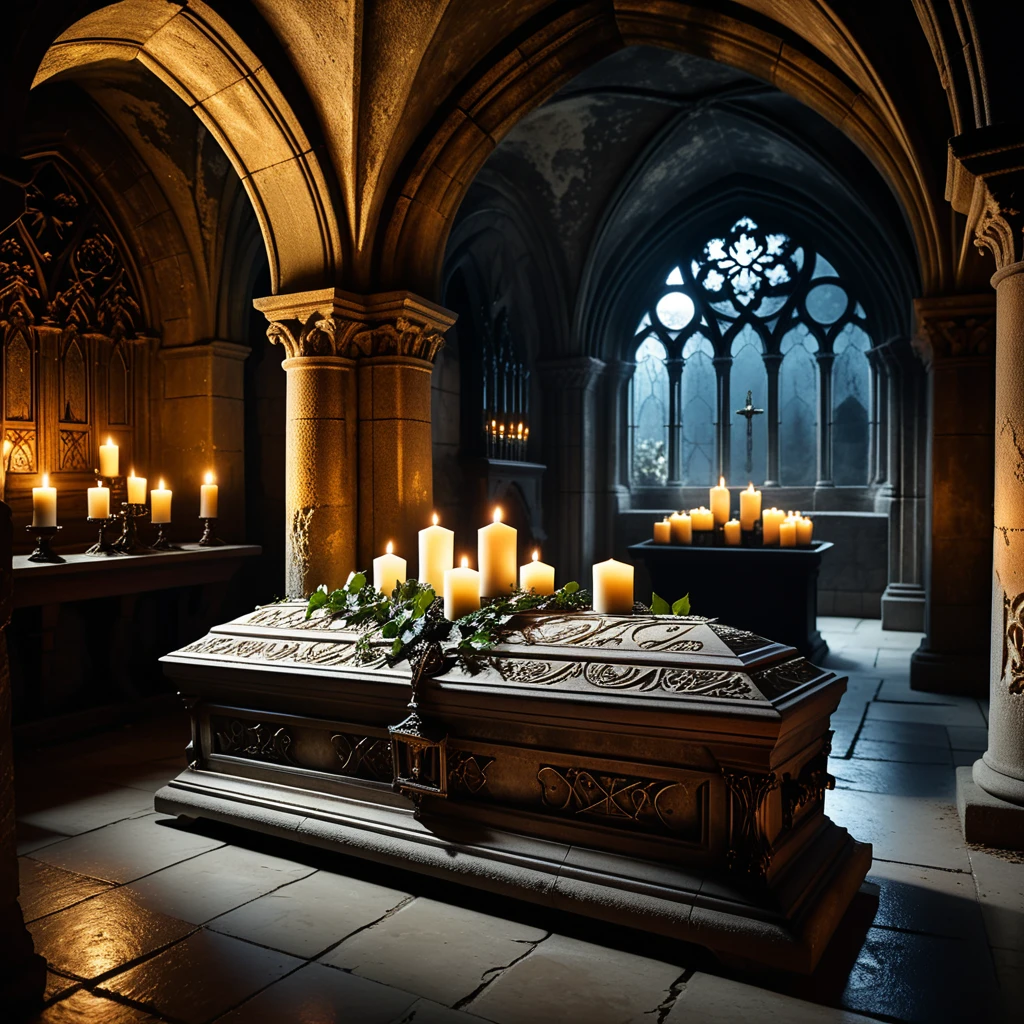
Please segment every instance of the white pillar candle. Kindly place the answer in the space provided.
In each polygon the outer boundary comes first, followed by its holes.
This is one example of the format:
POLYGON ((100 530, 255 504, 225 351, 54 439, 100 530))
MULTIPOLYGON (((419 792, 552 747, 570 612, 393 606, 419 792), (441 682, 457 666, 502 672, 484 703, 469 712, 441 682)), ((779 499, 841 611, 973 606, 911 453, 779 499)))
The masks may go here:
POLYGON ((554 594, 554 585, 555 571, 553 566, 539 561, 539 551, 533 551, 532 561, 520 567, 519 574, 519 585, 522 590, 544 596, 554 594))
POLYGON ((801 517, 796 522, 796 536, 798 546, 810 546, 813 539, 813 521, 807 517, 801 517))
POLYGON ((762 496, 760 491, 754 489, 754 484, 750 483, 745 491, 741 491, 739 496, 740 504, 740 521, 742 531, 747 532, 753 531, 757 520, 761 518, 761 512, 762 496))
POLYGON ((119 448, 109 436, 106 444, 100 446, 99 450, 100 460, 100 476, 111 478, 118 476, 119 470, 119 448))
POLYGON ((166 488, 162 477, 158 487, 152 489, 150 493, 151 503, 151 520, 153 524, 171 523, 171 513, 172 491, 166 488))
POLYGON ((632 614, 634 600, 634 569, 632 565, 611 559, 593 565, 593 610, 601 614, 632 614))
POLYGON ((132 469, 127 479, 127 501, 130 504, 143 505, 146 503, 146 489, 147 479, 143 477, 137 477, 132 469))
POLYGON ((494 522, 478 530, 478 561, 481 580, 481 597, 508 597, 516 584, 517 574, 517 531, 501 522, 501 508, 494 508, 494 522))
POLYGON ((459 568, 448 569, 444 575, 444 614, 446 619, 453 621, 480 609, 480 573, 468 567, 468 559, 463 557, 459 568))
POLYGON ((48 475, 43 473, 41 486, 32 488, 33 515, 32 526, 37 527, 53 527, 57 526, 56 511, 56 488, 49 485, 48 475))
POLYGON ((702 506, 698 509, 693 509, 689 512, 693 531, 709 531, 713 529, 714 525, 714 515, 710 510, 702 506))
POLYGON ((454 566, 454 532, 438 525, 438 516, 434 512, 432 525, 419 531, 418 540, 419 566, 419 583, 430 585, 437 594, 443 590, 445 573, 454 566))
POLYGON ((774 507, 766 510, 762 514, 762 542, 765 546, 779 543, 779 527, 786 517, 783 511, 774 507))
POLYGON ((407 577, 407 563, 405 559, 393 553, 393 543, 389 541, 386 546, 386 553, 373 559, 373 572, 375 589, 390 596, 395 587, 405 582, 407 577))
POLYGON ((779 545, 784 548, 796 546, 796 520, 792 518, 788 518, 779 524, 779 545))
POLYGON ((655 522, 653 528, 653 539, 655 543, 662 544, 668 544, 671 540, 671 523, 667 517, 663 521, 655 522))
POLYGON ((710 488, 710 508, 713 514, 714 524, 719 525, 723 524, 730 519, 730 495, 724 481, 724 477, 720 477, 719 484, 710 488))
POLYGON ((692 543, 692 522, 690 514, 683 512, 676 512, 671 515, 669 521, 671 528, 672 540, 674 543, 687 545, 692 543))
POLYGON ((97 480, 97 485, 87 489, 88 519, 110 519, 110 489, 97 480))
POLYGON ((214 482, 213 472, 206 472, 205 481, 201 486, 199 518, 210 519, 217 518, 218 512, 218 486, 214 482))
POLYGON ((725 544, 727 546, 740 546, 742 537, 741 522, 735 519, 731 519, 723 525, 725 544))

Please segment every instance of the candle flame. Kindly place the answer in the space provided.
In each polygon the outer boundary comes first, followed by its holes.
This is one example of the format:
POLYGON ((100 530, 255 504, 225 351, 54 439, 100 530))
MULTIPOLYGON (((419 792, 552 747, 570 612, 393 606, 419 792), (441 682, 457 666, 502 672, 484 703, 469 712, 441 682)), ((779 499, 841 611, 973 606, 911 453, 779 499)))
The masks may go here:
POLYGON ((468 568, 468 557, 464 556, 461 559, 461 568, 468 568))
POLYGON ((393 554, 393 542, 388 541, 386 545, 386 554, 393 554))
POLYGON ((210 485, 214 483, 214 478, 213 473, 208 471, 205 475, 205 484, 210 485))
POLYGON ((112 438, 109 434, 107 440, 106 445, 109 446, 113 446, 112 438))
POLYGON ((502 511, 500 506, 496 506, 494 511, 493 518, 493 523, 498 523, 502 522, 502 511))
POLYGON ((165 489, 164 478, 160 477, 159 482, 158 488, 159 490, 163 490, 165 489))
POLYGON ((42 476, 42 487, 47 488, 49 485, 49 481, 48 474, 44 473, 42 476))
POLYGON ((439 522, 439 516, 435 511, 432 516, 432 525, 437 526, 439 522))
POLYGON ((719 487, 725 487, 724 476, 720 476, 719 487))
POLYGON ((748 489, 747 489, 749 493, 754 493, 754 486, 752 482, 748 483, 748 489))
POLYGON ((535 549, 533 552, 532 557, 532 561, 536 563, 539 559, 539 551, 535 549))
POLYGON ((135 477, 135 473, 134 468, 131 468, 129 474, 130 479, 135 477))

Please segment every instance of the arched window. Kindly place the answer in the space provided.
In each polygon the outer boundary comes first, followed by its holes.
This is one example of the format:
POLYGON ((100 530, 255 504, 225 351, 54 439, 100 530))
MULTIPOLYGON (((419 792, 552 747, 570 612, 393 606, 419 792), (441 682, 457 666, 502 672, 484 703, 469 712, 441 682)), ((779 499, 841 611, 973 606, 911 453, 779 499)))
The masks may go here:
POLYGON ((634 335, 636 367, 631 386, 632 482, 634 486, 705 485, 722 473, 733 482, 775 483, 789 486, 836 485, 865 486, 868 481, 869 425, 871 421, 872 368, 867 356, 871 343, 865 311, 829 260, 775 225, 767 231, 746 215, 721 234, 708 240, 670 270, 641 317, 634 335), (831 404, 822 415, 822 396, 831 393, 831 404))

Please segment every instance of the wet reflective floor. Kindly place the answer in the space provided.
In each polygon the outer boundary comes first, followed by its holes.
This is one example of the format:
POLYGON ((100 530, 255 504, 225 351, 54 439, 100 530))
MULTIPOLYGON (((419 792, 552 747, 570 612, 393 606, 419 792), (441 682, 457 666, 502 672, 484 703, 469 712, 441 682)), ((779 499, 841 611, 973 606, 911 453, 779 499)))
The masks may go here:
POLYGON ((50 964, 48 1004, 39 1021, 132 1024, 136 1022, 376 1022, 536 1024, 675 1024, 743 1019, 788 1022, 1019 1020, 1024 1000, 1024 856, 965 845, 955 809, 955 766, 972 763, 985 747, 986 707, 975 699, 914 693, 908 683, 909 659, 920 635, 882 632, 876 620, 819 619, 831 651, 829 665, 850 675, 849 689, 835 718, 831 770, 838 787, 825 798, 829 816, 875 847, 872 872, 814 975, 800 979, 726 972, 701 950, 394 870, 208 823, 182 823, 152 811, 152 794, 181 769, 189 730, 183 713, 36 751, 21 760, 16 782, 22 906, 37 948, 50 964))

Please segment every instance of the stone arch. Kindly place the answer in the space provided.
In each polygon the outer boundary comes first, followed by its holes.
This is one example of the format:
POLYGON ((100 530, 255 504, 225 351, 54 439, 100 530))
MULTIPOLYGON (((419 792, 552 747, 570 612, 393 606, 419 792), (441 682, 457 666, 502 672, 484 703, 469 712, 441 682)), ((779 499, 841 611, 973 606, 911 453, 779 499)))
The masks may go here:
POLYGON ((157 0, 123 0, 86 15, 60 34, 47 51, 34 77, 33 88, 54 76, 104 61, 137 61, 167 85, 195 112, 224 150, 243 183, 260 225, 270 266, 273 291, 295 291, 323 285, 335 280, 342 244, 323 167, 297 116, 266 67, 225 21, 200 0, 181 6, 157 0))
POLYGON ((915 243, 924 294, 940 291, 949 284, 948 238, 934 201, 942 183, 931 183, 874 69, 852 35, 812 0, 790 6, 783 12, 764 1, 748 4, 777 19, 787 18, 792 31, 787 40, 757 25, 682 3, 668 4, 653 0, 615 0, 608 4, 553 15, 543 25, 535 20, 532 35, 514 40, 478 65, 478 78, 466 82, 407 157, 408 173, 396 182, 381 229, 379 275, 384 287, 411 286, 425 295, 437 295, 446 239, 466 190, 498 142, 518 120, 577 75, 613 51, 634 44, 679 50, 725 63, 768 82, 803 102, 845 133, 877 167, 905 211, 915 243), (804 39, 818 47, 819 59, 809 57, 804 39))

